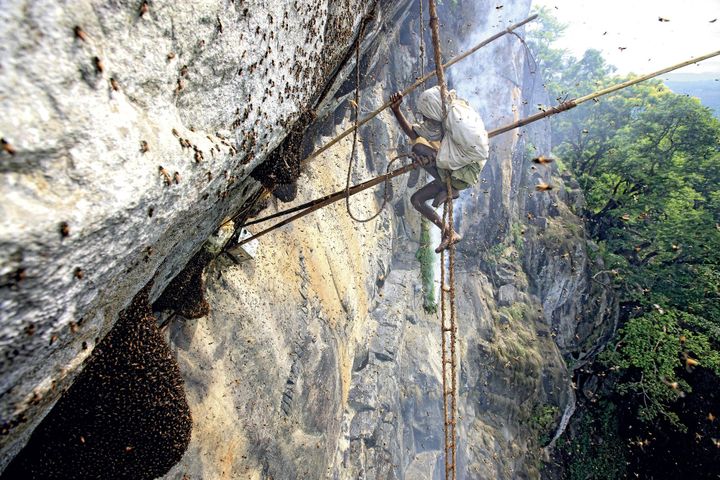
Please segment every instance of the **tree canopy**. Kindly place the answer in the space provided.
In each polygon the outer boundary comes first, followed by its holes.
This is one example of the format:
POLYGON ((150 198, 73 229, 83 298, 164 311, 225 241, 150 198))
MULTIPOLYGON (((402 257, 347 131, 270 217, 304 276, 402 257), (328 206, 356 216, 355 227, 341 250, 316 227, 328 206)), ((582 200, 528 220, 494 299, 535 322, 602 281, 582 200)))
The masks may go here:
MULTIPOLYGON (((611 371, 618 402, 622 402, 650 429, 668 429, 684 432, 692 422, 683 406, 696 387, 720 387, 720 163, 720 121, 695 98, 674 93, 657 80, 644 82, 551 118, 554 156, 577 178, 588 203, 583 213, 589 235, 599 244, 607 268, 612 274, 622 307, 621 327, 600 361, 611 371), (700 368, 704 375, 692 374, 700 368)), ((551 44, 564 28, 543 9, 540 28, 530 33, 529 43, 543 73, 550 97, 562 102, 628 79, 616 75, 597 50, 589 50, 580 58, 574 58, 551 44)), ((697 415, 714 417, 710 403, 697 415)))

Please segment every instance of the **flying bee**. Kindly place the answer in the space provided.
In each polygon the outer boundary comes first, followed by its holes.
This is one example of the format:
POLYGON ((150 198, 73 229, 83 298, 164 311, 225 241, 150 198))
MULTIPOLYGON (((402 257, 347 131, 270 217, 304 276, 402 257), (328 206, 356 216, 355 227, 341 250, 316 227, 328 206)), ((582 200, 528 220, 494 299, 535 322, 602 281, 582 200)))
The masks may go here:
POLYGON ((119 85, 116 79, 115 78, 111 78, 110 81, 110 83, 112 90, 117 91, 119 90, 119 85))
POLYGON ((73 274, 76 279, 81 280, 84 278, 84 272, 81 267, 77 267, 74 271, 74 274, 73 274))
POLYGON ((143 1, 141 5, 139 10, 139 14, 141 17, 143 16, 149 12, 149 6, 147 1, 143 1))
POLYGON ((179 172, 174 172, 173 179, 175 183, 175 184, 179 184, 181 179, 179 172))
POLYGON ((551 158, 547 158, 543 156, 538 156, 540 157, 533 158, 532 161, 534 163, 544 165, 551 163, 555 160, 551 158))
POLYGON ((682 357, 684 361, 685 367, 688 372, 692 372, 694 367, 701 364, 698 360, 691 357, 686 353, 688 352, 682 352, 682 357))
POLYGON ((2 150, 6 153, 10 155, 15 155, 16 151, 16 150, 13 145, 8 142, 5 138, 0 138, 0 145, 2 146, 2 150))
POLYGON ((667 386, 674 390, 678 390, 679 388, 679 383, 676 381, 670 381, 666 378, 664 376, 660 378, 667 386))
POLYGON ((711 412, 709 412, 707 416, 707 420, 711 422, 714 422, 716 418, 716 416, 711 412))
POLYGON ((541 192, 543 192, 553 190, 554 187, 551 185, 543 182, 539 182, 535 187, 536 191, 541 192))
POLYGON ((141 153, 147 153, 149 150, 149 146, 147 142, 148 141, 142 140, 140 143, 140 149, 141 153))

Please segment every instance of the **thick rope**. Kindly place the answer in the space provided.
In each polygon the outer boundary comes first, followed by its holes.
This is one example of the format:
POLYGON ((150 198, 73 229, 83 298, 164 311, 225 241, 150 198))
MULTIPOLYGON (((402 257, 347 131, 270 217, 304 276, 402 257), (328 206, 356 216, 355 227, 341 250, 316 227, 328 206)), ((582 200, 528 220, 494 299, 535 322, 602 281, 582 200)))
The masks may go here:
MULTIPOLYGON (((447 298, 445 290, 446 266, 446 260, 445 249, 441 253, 440 263, 441 267, 441 338, 442 357, 441 361, 442 365, 442 387, 443 409, 444 446, 445 468, 445 478, 448 479, 449 472, 455 469, 451 468, 450 462, 452 455, 448 455, 448 449, 451 443, 451 438, 450 425, 448 421, 449 416, 448 401, 448 395, 454 393, 447 388, 447 368, 448 362, 446 357, 447 347, 447 341, 446 332, 450 329, 446 325, 446 300, 447 298)), ((445 224, 447 217, 447 203, 443 210, 443 224, 445 224)))
MULTIPOLYGON (((351 153, 347 170, 346 180, 345 197, 346 210, 351 219, 357 222, 364 223, 371 221, 379 216, 382 212, 388 201, 388 186, 385 182, 384 198, 381 206, 375 214, 368 218, 364 219, 357 218, 352 212, 350 205, 350 195, 352 170, 357 157, 357 140, 359 128, 360 104, 360 84, 361 80, 360 71, 360 49, 365 30, 365 23, 361 26, 356 45, 355 53, 356 67, 355 71, 356 75, 356 79, 354 106, 355 113, 353 133, 351 153)), ((392 162, 392 160, 388 165, 388 171, 392 162)))
POLYGON ((430 25, 433 44, 436 76, 440 87, 443 113, 443 120, 447 115, 447 107, 446 103, 447 95, 447 88, 444 70, 442 60, 442 54, 439 30, 439 20, 437 14, 436 6, 434 0, 429 0, 429 7, 430 25))
MULTIPOLYGON (((456 351, 456 336, 457 330, 455 292, 455 244, 449 246, 449 283, 450 329, 450 339, 451 391, 453 392, 452 399, 452 431, 453 435, 452 442, 452 451, 453 479, 455 476, 455 470, 457 450, 456 442, 458 438, 456 430, 457 426, 458 409, 457 402, 457 385, 456 381, 457 377, 456 366, 457 362, 456 351)), ((447 181, 448 195, 446 204, 448 213, 447 220, 447 224, 449 228, 453 229, 454 223, 454 214, 451 178, 448 174, 447 181)))

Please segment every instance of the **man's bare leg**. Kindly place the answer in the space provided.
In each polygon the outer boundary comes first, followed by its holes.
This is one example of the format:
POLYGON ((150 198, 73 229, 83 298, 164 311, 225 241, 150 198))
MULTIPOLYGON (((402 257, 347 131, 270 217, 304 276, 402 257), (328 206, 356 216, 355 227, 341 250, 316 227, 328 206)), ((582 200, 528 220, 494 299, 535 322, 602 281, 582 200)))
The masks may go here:
MULTIPOLYGON (((415 160, 421 163, 423 169, 424 169, 436 180, 444 184, 435 165, 436 151, 422 144, 418 144, 413 147, 413 152, 415 160)), ((432 205, 436 208, 447 201, 447 189, 443 188, 434 198, 432 205)), ((453 199, 459 198, 459 191, 453 188, 453 199)))
POLYGON ((436 180, 418 190, 411 198, 412 206, 440 229, 442 233, 442 240, 440 244, 434 252, 438 253, 461 240, 462 236, 456 232, 452 227, 445 228, 439 215, 426 203, 430 200, 435 198, 441 192, 446 191, 446 187, 438 180, 436 180))
POLYGON ((413 194, 411 198, 411 202, 414 208, 422 215, 433 223, 442 231, 444 231, 442 220, 435 210, 428 205, 427 202, 435 197, 439 192, 443 188, 439 181, 433 181, 420 189, 413 194))
MULTIPOLYGON (((421 164, 423 169, 425 169, 435 180, 419 190, 412 196, 411 201, 415 209, 432 222, 442 231, 442 241, 435 251, 438 253, 461 240, 462 236, 456 232, 452 227, 445 229, 443 225, 442 220, 437 214, 434 209, 428 206, 427 202, 433 198, 433 207, 437 208, 440 204, 444 203, 447 199, 448 194, 445 182, 441 179, 435 163, 436 154, 435 150, 421 144, 418 144, 413 147, 413 158, 421 164)), ((454 199, 459 197, 459 191, 451 187, 453 198, 454 199)))

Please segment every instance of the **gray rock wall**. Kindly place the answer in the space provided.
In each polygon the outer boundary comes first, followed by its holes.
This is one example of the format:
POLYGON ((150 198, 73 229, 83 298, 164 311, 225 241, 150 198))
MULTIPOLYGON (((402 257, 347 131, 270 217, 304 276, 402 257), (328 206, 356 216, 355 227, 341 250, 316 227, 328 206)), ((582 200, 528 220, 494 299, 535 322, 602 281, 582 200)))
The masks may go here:
MULTIPOLYGON (((335 2, 301 0, 294 2, 209 1, 199 2, 149 2, 145 11, 142 2, 4 2, 0 17, 0 137, 13 146, 14 154, 0 152, 0 416, 0 466, 6 463, 33 427, 73 379, 78 369, 138 290, 154 278, 154 300, 226 216, 237 211, 260 187, 248 175, 282 139, 301 112, 314 109, 332 87, 335 72, 343 64, 370 3, 351 0, 335 2)), ((401 4, 384 7, 390 13, 401 4)))

